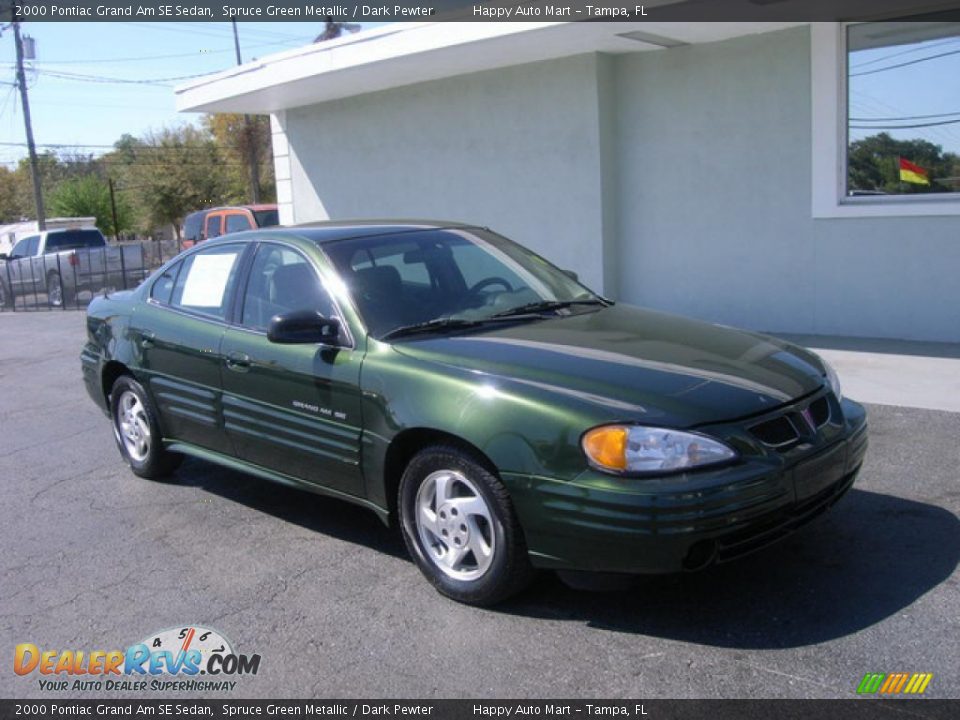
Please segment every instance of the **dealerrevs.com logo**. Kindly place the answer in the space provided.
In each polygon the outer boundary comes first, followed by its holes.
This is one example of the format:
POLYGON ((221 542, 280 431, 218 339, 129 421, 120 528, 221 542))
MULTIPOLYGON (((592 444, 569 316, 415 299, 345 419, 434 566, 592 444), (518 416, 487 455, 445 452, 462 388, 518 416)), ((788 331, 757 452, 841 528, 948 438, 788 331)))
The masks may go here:
POLYGON ((178 691, 232 691, 237 684, 236 676, 257 675, 261 659, 259 654, 237 654, 228 640, 218 631, 194 625, 169 629, 154 633, 124 650, 66 650, 42 649, 31 642, 16 645, 14 656, 14 672, 21 676, 38 675, 39 689, 43 691, 138 691, 153 690, 165 692, 178 691))

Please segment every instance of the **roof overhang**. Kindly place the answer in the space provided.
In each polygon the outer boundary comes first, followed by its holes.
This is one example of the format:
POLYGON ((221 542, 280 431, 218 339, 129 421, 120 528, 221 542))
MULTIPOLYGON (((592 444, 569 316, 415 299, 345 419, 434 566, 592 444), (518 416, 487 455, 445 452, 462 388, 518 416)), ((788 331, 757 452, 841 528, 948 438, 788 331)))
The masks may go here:
POLYGON ((714 42, 751 34, 764 33, 806 23, 796 22, 574 22, 548 23, 496 22, 446 22, 438 23, 399 23, 383 26, 338 39, 275 54, 177 87, 175 91, 177 111, 268 113, 468 73, 588 53, 625 53, 651 51, 682 45, 714 42))

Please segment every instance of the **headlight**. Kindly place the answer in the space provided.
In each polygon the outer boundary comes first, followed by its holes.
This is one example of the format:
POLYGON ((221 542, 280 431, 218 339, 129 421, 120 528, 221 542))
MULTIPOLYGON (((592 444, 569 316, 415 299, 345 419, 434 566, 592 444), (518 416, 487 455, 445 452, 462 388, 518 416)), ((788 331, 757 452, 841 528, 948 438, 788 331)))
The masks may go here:
POLYGON ((835 395, 838 401, 842 399, 842 391, 839 378, 833 367, 821 357, 821 361, 826 371, 826 379, 832 391, 835 395))
POLYGON ((703 435, 670 429, 628 425, 611 425, 595 428, 584 434, 581 445, 591 464, 600 470, 617 473, 650 473, 697 468, 727 461, 736 457, 736 453, 723 443, 703 435))

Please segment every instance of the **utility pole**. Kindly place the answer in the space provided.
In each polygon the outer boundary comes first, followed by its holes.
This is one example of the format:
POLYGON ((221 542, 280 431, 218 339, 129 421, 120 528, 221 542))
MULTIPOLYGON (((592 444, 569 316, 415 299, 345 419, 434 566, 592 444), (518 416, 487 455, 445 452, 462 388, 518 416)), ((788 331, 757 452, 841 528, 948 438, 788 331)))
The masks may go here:
POLYGON ((119 229, 117 212, 115 198, 115 190, 112 178, 108 178, 108 183, 110 196, 115 242, 119 243, 119 229))
MULTIPOLYGON (((257 139, 254 133, 253 125, 249 114, 244 114, 244 128, 246 140, 251 188, 252 203, 256 204, 260 202, 260 182, 256 143, 257 139)), ((236 19, 231 15, 231 20, 235 44, 237 65, 241 65, 242 61, 236 19)))
POLYGON ((38 230, 45 230, 45 212, 37 157, 32 128, 27 87, 24 69, 24 49, 19 27, 18 17, 15 13, 12 20, 15 38, 17 69, 17 80, 20 92, 24 117, 34 196, 37 218, 38 230))

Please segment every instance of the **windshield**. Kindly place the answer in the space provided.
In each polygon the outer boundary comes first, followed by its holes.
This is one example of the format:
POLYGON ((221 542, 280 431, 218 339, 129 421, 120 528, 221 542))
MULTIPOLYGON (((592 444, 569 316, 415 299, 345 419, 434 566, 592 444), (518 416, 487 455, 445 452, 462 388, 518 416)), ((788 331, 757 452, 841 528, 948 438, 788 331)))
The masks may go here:
POLYGON ((346 283, 371 335, 380 338, 399 329, 440 319, 480 322, 522 311, 528 305, 532 311, 549 308, 537 307, 542 303, 601 303, 600 298, 538 255, 487 230, 455 228, 418 231, 335 241, 322 246, 346 283))

